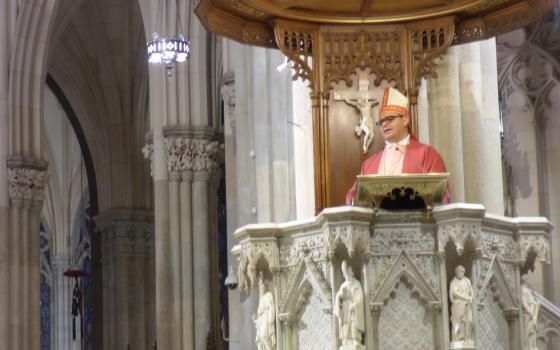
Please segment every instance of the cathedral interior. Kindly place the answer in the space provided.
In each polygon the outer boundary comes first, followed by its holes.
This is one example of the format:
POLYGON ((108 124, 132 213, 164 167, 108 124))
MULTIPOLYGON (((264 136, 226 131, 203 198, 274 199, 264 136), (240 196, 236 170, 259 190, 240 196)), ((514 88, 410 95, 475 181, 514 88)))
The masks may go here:
MULTIPOLYGON (((0 0, 0 302, 0 348, 26 350, 333 349, 483 349, 560 350, 560 224, 560 5, 556 0, 420 0, 414 1, 336 0, 0 0), (380 127, 373 127, 371 145, 354 129, 365 113, 345 102, 345 97, 360 94, 377 101, 389 85, 402 92, 410 100, 411 130, 417 139, 439 151, 449 173, 450 203, 425 211, 381 211, 345 204, 345 197, 364 160, 385 148, 380 127), (158 62, 146 44, 167 45, 170 53, 187 40, 183 58, 158 62), (471 300, 461 310, 452 295, 458 289, 467 289, 471 300), (456 340, 457 313, 466 314, 469 330, 456 340)), ((380 106, 366 107, 377 118, 380 106)))

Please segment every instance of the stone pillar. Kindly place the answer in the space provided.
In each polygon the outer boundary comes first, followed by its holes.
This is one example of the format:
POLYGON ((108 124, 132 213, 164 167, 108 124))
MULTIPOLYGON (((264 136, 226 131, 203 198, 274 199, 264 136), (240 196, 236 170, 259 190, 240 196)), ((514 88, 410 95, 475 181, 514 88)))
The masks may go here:
POLYGON ((217 142, 209 140, 214 137, 213 132, 203 128, 169 128, 161 137, 162 149, 158 152, 156 145, 158 137, 155 132, 153 138, 154 146, 148 143, 144 150, 145 157, 153 161, 154 171, 154 183, 160 192, 156 194, 156 262, 158 316, 158 346, 176 349, 205 349, 209 335, 218 336, 215 324, 217 316, 211 309, 212 298, 211 277, 215 275, 211 270, 211 239, 216 233, 210 221, 216 218, 210 211, 217 194, 211 180, 218 173, 221 150, 217 142), (160 332, 165 332, 170 338, 160 339, 160 332), (203 138, 192 137, 203 134, 203 138))
POLYGON ((68 350, 72 349, 73 342, 72 337, 72 318, 71 314, 72 294, 74 284, 74 280, 63 275, 64 272, 72 268, 71 258, 67 255, 60 254, 52 257, 52 268, 53 276, 51 296, 52 303, 51 318, 51 329, 54 329, 53 337, 51 341, 52 346, 59 350, 68 350))
POLYGON ((6 336, 3 340, 4 346, 9 349, 20 349, 25 350, 38 349, 40 345, 40 285, 39 281, 40 271, 39 223, 40 217, 40 212, 43 202, 47 163, 41 160, 33 160, 16 157, 8 159, 10 208, 9 213, 9 228, 4 240, 3 248, 0 257, 4 267, 0 284, 7 295, 7 304, 2 315, 0 324, 7 326, 6 336))
POLYGON ((194 278, 193 284, 195 305, 194 309, 195 321, 194 327, 195 333, 195 349, 201 349, 205 348, 207 337, 210 331, 210 275, 209 248, 208 205, 208 188, 209 174, 206 169, 201 169, 194 173, 192 188, 193 188, 193 202, 197 202, 193 207, 193 263, 197 271, 194 278))
MULTIPOLYGON (((226 144, 226 168, 231 169, 236 175, 234 184, 228 178, 227 189, 227 204, 232 197, 235 208, 228 213, 228 233, 233 233, 237 228, 246 224, 258 222, 282 222, 295 219, 297 212, 313 214, 313 200, 312 191, 310 197, 311 203, 305 209, 305 201, 296 201, 296 180, 304 189, 302 193, 313 186, 312 161, 302 166, 295 164, 294 135, 296 131, 307 128, 308 133, 299 138, 301 146, 306 143, 305 135, 311 135, 311 124, 298 123, 305 117, 293 114, 297 112, 291 109, 293 102, 291 74, 290 69, 280 69, 285 59, 278 51, 246 46, 235 43, 228 43, 224 52, 224 66, 233 71, 235 76, 235 107, 233 111, 233 119, 235 123, 234 144, 226 144), (296 174, 308 166, 311 170, 309 187, 305 187, 304 178, 296 179, 296 174), (230 213, 235 215, 235 220, 230 220, 230 213), (235 192, 230 191, 233 184, 235 192)), ((250 317, 256 310, 250 306, 257 305, 256 294, 246 294, 235 291, 230 293, 230 303, 239 306, 230 308, 230 349, 256 349, 254 327, 250 317)), ((305 162, 308 148, 303 151, 298 150, 298 161, 305 162)), ((229 265, 238 265, 230 256, 229 265)), ((308 93, 303 98, 308 99, 308 93)))
POLYGON ((429 81, 428 92, 430 141, 441 153, 451 174, 451 199, 455 202, 463 202, 482 203, 488 212, 503 215, 504 210, 499 115, 499 106, 497 82, 497 70, 495 40, 491 39, 485 41, 455 46, 449 49, 444 58, 443 63, 438 69, 438 79, 429 81))
POLYGON ((128 349, 152 350, 155 341, 155 310, 152 300, 155 288, 154 271, 153 230, 153 212, 146 210, 115 209, 103 213, 95 218, 96 224, 100 232, 102 241, 103 309, 103 343, 104 349, 113 350, 128 349))
MULTIPOLYGON (((9 50, 10 46, 9 29, 9 6, 7 0, 0 2, 0 236, 5 241, 10 236, 9 223, 9 210, 10 200, 8 190, 9 186, 7 160, 9 153, 9 106, 8 98, 9 84, 9 50)), ((10 303, 10 267, 8 259, 11 249, 6 243, 0 246, 0 310, 8 310, 10 303)), ((0 339, 8 340, 12 331, 10 327, 10 316, 7 312, 0 315, 0 339)))
MULTIPOLYGON (((221 93, 224 104, 224 138, 225 172, 227 175, 225 179, 226 191, 227 242, 228 260, 228 273, 236 273, 236 262, 231 250, 236 243, 233 234, 238 226, 238 206, 237 183, 236 125, 235 104, 236 100, 235 91, 235 76, 229 60, 233 55, 234 50, 239 44, 233 42, 227 39, 223 39, 223 44, 224 70, 228 69, 223 77, 223 84, 221 88, 221 93)), ((239 301, 240 299, 240 293, 239 289, 228 289, 228 311, 229 319, 228 340, 230 345, 239 343, 241 331, 238 319, 240 315, 239 301)))
MULTIPOLYGON (((440 292, 440 297, 442 301, 441 316, 442 320, 441 325, 450 325, 450 317, 449 302, 449 296, 447 278, 447 273, 445 257, 445 253, 443 250, 437 253, 436 261, 439 266, 439 283, 441 287, 440 292)), ((450 327, 446 326, 441 328, 441 342, 443 345, 443 349, 448 349, 450 342, 451 342, 450 327)))

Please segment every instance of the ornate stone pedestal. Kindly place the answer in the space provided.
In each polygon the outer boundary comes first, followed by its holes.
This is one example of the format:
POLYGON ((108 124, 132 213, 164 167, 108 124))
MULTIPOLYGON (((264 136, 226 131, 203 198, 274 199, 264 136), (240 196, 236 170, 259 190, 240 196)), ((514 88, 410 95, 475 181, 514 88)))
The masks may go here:
POLYGON ((460 341, 456 342, 451 342, 450 346, 450 350, 472 350, 476 349, 476 348, 473 341, 460 341))
POLYGON ((366 349, 365 346, 361 345, 342 345, 344 346, 340 346, 339 350, 364 350, 366 349))
MULTIPOLYGON (((335 313, 337 294, 345 282, 363 287, 363 302, 357 302, 356 287, 345 298, 353 303, 348 312, 365 312, 365 328, 360 346, 351 349, 466 349, 523 348, 521 303, 520 268, 549 260, 550 223, 544 218, 511 218, 486 214, 483 205, 453 204, 434 208, 430 217, 425 211, 376 212, 370 209, 354 207, 342 207, 326 209, 316 217, 299 222, 251 225, 239 229, 235 234, 240 243, 232 251, 238 258, 239 285, 244 293, 257 286, 257 277, 262 275, 274 295, 276 306, 276 349, 326 350, 351 348, 341 345, 338 319, 351 320, 335 313), (449 298, 449 286, 458 265, 465 266, 464 273, 472 285, 475 307, 472 308, 472 330, 464 333, 473 340, 451 344, 449 298), (352 268, 353 276, 343 273, 343 261, 352 268)), ((356 322, 353 329, 361 329, 356 322)))

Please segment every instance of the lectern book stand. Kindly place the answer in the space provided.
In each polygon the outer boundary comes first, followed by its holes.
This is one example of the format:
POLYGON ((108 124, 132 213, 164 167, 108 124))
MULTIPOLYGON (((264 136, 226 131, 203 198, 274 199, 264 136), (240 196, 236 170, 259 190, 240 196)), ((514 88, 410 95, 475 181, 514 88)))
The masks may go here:
POLYGON ((426 209, 429 211, 436 205, 442 203, 446 195, 449 173, 429 173, 425 174, 413 174, 393 175, 389 176, 383 175, 361 175, 357 176, 357 186, 356 197, 354 205, 376 209, 397 210, 426 209))

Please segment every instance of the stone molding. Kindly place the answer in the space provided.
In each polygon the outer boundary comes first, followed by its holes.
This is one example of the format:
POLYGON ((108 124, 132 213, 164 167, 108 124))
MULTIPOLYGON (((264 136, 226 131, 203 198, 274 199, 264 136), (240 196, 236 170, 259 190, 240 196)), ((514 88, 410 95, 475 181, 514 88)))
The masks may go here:
POLYGON ((227 72, 229 73, 224 74, 223 83, 220 89, 221 97, 224 102, 225 110, 226 115, 229 121, 229 126, 231 130, 232 134, 236 135, 236 126, 235 113, 234 115, 236 105, 235 100, 235 75, 231 72, 227 72))
MULTIPOLYGON (((167 166, 169 174, 186 172, 187 171, 212 173, 217 172, 223 160, 223 146, 217 141, 195 138, 191 138, 187 136, 173 135, 165 136, 164 144, 167 154, 167 166)), ((151 161, 152 165, 152 175, 153 173, 153 158, 154 152, 153 147, 153 143, 148 143, 142 148, 142 152, 145 158, 151 161)))
POLYGON ((51 263, 53 274, 57 275, 61 274, 71 268, 72 268, 73 263, 72 265, 71 257, 69 255, 63 254, 56 254, 58 255, 53 255, 51 258, 51 263))
POLYGON ((94 219, 102 238, 102 242, 103 260, 117 256, 137 256, 154 257, 154 221, 153 212, 148 210, 139 210, 117 209, 108 212, 102 213, 94 219))
POLYGON ((42 202, 44 198, 44 190, 48 177, 46 170, 27 167, 17 167, 15 168, 9 168, 9 193, 11 200, 31 201, 42 202))

